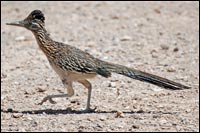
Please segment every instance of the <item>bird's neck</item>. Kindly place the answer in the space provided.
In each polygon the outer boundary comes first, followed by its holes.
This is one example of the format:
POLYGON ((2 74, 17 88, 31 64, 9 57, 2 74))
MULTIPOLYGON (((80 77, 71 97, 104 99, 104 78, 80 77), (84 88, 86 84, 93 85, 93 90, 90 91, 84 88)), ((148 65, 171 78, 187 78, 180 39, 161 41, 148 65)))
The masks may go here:
POLYGON ((50 54, 56 50, 55 42, 51 39, 47 31, 45 30, 47 29, 39 29, 41 30, 35 31, 33 33, 41 50, 46 54, 50 54))

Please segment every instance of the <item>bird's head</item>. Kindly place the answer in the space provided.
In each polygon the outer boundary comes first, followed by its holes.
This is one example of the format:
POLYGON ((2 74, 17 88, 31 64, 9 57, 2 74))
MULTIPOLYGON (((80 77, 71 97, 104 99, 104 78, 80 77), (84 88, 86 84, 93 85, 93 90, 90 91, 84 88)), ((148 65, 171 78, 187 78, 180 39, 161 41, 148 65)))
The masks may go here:
POLYGON ((44 28, 44 24, 45 24, 44 22, 45 18, 43 13, 39 10, 35 10, 31 12, 24 20, 20 21, 13 22, 9 23, 7 23, 7 25, 11 25, 15 26, 24 27, 29 30, 33 31, 37 31, 43 28, 44 28))

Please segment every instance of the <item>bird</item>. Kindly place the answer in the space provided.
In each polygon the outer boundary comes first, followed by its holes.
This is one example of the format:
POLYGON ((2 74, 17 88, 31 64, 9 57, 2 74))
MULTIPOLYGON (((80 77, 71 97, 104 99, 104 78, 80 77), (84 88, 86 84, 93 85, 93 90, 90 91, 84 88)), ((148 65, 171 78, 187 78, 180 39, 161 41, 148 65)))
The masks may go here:
POLYGON ((50 36, 45 27, 45 17, 42 11, 37 9, 32 11, 26 18, 20 21, 10 22, 12 23, 5 23, 8 25, 23 27, 31 31, 35 37, 36 41, 40 48, 46 56, 48 60, 50 65, 53 69, 59 76, 64 86, 67 90, 67 94, 48 95, 42 99, 42 101, 38 104, 42 105, 44 102, 48 101, 53 104, 57 103, 52 98, 70 97, 74 95, 74 90, 72 86, 72 82, 79 82, 88 89, 88 93, 86 107, 82 112, 91 112, 95 109, 91 109, 90 106, 92 87, 91 83, 87 80, 98 76, 96 75, 100 75, 103 77, 107 78, 111 77, 111 73, 115 73, 126 76, 133 79, 149 83, 166 89, 173 90, 180 90, 192 88, 190 87, 156 75, 132 68, 127 67, 122 65, 116 64, 101 60, 95 57, 90 54, 75 47, 61 42, 54 41, 50 36))

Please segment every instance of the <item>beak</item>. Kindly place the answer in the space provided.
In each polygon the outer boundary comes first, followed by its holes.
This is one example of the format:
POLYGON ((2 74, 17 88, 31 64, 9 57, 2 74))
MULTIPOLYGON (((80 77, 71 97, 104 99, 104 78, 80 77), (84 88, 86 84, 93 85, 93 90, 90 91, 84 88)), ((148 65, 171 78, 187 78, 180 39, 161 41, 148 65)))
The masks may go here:
POLYGON ((15 26, 24 27, 25 26, 24 21, 15 21, 17 22, 6 23, 7 25, 11 25, 15 26))

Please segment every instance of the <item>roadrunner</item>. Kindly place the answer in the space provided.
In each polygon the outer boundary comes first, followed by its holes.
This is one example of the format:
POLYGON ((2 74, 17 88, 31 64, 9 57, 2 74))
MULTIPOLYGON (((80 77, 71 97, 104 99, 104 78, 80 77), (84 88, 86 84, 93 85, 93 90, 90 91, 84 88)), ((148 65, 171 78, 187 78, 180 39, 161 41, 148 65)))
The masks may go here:
POLYGON ((94 78, 97 74, 107 78, 110 77, 112 72, 119 74, 138 80, 150 83, 167 89, 174 90, 189 89, 190 87, 175 82, 161 77, 128 67, 111 63, 106 62, 96 58, 91 55, 72 46, 64 44, 60 42, 53 41, 50 37, 45 27, 45 18, 43 13, 39 10, 33 10, 24 20, 10 23, 6 23, 9 25, 24 27, 29 30, 33 33, 41 50, 43 51, 52 67, 61 79, 64 86, 67 90, 67 94, 50 95, 45 97, 40 104, 42 104, 47 101, 53 104, 56 103, 52 98, 63 97, 70 97, 74 95, 74 91, 72 86, 72 82, 78 82, 84 85, 88 90, 88 95, 86 109, 83 111, 87 112, 91 111, 90 104, 91 94, 92 88, 91 83, 86 79, 94 78))

